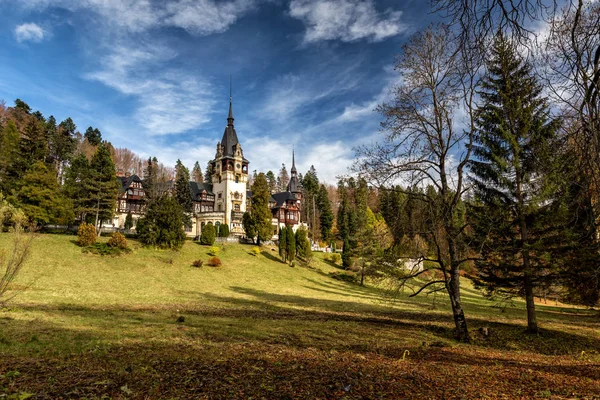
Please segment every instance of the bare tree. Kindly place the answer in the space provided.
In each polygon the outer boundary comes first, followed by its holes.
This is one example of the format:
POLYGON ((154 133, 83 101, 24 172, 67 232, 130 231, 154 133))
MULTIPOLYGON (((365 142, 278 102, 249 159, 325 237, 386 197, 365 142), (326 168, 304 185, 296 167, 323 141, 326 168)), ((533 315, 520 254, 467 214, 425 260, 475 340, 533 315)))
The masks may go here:
POLYGON ((394 88, 394 100, 389 104, 380 105, 378 109, 386 118, 382 125, 385 136, 384 141, 371 147, 364 147, 357 150, 358 172, 365 174, 378 188, 401 180, 409 187, 431 188, 428 190, 407 190, 405 194, 425 203, 429 211, 427 231, 422 233, 434 247, 419 254, 421 260, 428 261, 436 267, 401 275, 403 283, 420 276, 427 271, 438 271, 438 277, 422 285, 414 294, 443 285, 449 295, 456 328, 455 335, 458 340, 469 341, 468 329, 461 300, 460 287, 460 269, 470 258, 464 244, 466 225, 460 215, 461 198, 467 189, 465 182, 465 168, 470 157, 473 137, 472 114, 478 68, 468 54, 462 51, 448 26, 441 25, 416 34, 403 48, 402 54, 397 58, 396 69, 401 73, 402 83, 394 88), (456 117, 459 111, 464 111, 466 125, 460 128, 456 117))
POLYGON ((19 224, 16 224, 13 233, 14 236, 12 246, 6 251, 0 251, 0 305, 4 304, 15 296, 18 292, 10 289, 11 283, 17 278, 30 254, 33 237, 33 233, 27 233, 21 228, 19 224), (10 290, 12 295, 7 295, 10 290))
POLYGON ((569 128, 568 136, 579 157, 582 172, 589 178, 591 189, 595 194, 595 215, 600 215, 600 177, 600 4, 596 2, 580 1, 568 4, 551 22, 550 34, 543 52, 543 70, 548 82, 548 86, 554 97, 563 106, 563 116, 570 122, 564 125, 569 128))

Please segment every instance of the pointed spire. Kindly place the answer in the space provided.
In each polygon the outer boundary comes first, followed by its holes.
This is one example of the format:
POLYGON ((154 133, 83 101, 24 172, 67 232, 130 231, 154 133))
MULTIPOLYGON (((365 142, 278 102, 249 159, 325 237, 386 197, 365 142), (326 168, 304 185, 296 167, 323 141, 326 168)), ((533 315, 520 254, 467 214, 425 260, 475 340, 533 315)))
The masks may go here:
POLYGON ((297 172, 295 165, 295 151, 293 148, 293 152, 292 163, 291 172, 292 174, 296 174, 297 172))
POLYGON ((228 126, 233 126, 233 122, 234 120, 232 110, 232 83, 231 74, 230 76, 230 97, 229 112, 227 120, 228 122, 228 126))

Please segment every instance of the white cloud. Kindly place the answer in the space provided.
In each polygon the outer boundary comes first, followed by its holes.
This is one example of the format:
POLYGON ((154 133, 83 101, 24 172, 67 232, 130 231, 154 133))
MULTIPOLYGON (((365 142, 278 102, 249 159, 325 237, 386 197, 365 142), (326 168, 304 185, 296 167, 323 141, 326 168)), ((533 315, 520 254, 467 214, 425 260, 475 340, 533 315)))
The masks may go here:
POLYGON ((98 81, 128 96, 135 96, 138 100, 138 106, 134 114, 134 119, 147 131, 138 133, 144 136, 172 134, 184 132, 209 121, 209 115, 212 111, 213 103, 210 85, 201 78, 172 68, 161 68, 162 64, 176 56, 174 52, 164 47, 158 46, 138 48, 131 48, 122 45, 115 46, 112 52, 101 60, 102 67, 98 70, 86 75, 86 78, 98 81))
POLYGON ((14 31, 15 37, 18 42, 30 41, 35 42, 39 42, 43 40, 46 34, 45 30, 38 25, 34 23, 24 23, 16 27, 14 31))
POLYGON ((134 33, 143 32, 153 28, 166 27, 178 27, 196 35, 205 35, 223 32, 240 17, 255 8, 259 0, 236 0, 226 1, 204 0, 192 0, 162 1, 154 2, 150 0, 22 0, 22 5, 35 9, 50 7, 59 7, 74 11, 87 10, 95 13, 102 17, 102 23, 134 33))
POLYGON ((372 0, 291 0, 289 12, 291 16, 302 21, 306 25, 305 42, 316 42, 322 40, 340 40, 346 42, 350 42, 366 38, 373 41, 380 41, 388 37, 395 36, 407 28, 400 22, 401 12, 388 10, 382 13, 378 13, 372 0))

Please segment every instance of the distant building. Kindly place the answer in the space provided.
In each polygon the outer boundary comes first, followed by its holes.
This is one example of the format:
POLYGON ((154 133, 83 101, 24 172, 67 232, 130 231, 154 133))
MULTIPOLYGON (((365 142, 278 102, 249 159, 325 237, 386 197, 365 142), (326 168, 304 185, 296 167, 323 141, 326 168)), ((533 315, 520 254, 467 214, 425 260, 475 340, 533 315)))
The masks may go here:
MULTIPOLYGON (((229 225, 230 235, 237 236, 244 236, 242 221, 244 212, 250 211, 251 192, 247 190, 249 162, 245 157, 234 126, 231 98, 227 122, 221 141, 217 143, 215 157, 210 163, 212 170, 212 182, 190 182, 190 188, 193 204, 192 226, 185 229, 188 236, 199 236, 206 225, 211 224, 217 228, 224 224, 229 225)), ((295 165, 295 155, 293 152, 292 159, 291 177, 285 192, 272 194, 269 202, 273 216, 272 222, 274 235, 278 234, 280 228, 290 224, 295 231, 301 224, 302 192, 295 165)), ((123 228, 127 213, 131 213, 135 222, 145 211, 144 193, 141 180, 136 174, 125 177, 119 177, 121 184, 115 217, 113 223, 116 227, 123 228)), ((173 189, 174 182, 170 181, 168 186, 173 189)))

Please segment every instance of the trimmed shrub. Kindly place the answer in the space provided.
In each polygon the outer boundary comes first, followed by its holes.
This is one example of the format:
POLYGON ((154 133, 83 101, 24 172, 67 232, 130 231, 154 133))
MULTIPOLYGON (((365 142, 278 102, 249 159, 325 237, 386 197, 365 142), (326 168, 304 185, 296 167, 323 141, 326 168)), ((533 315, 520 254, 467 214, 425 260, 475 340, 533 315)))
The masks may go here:
POLYGON ((329 276, 334 279, 350 283, 358 283, 358 278, 354 273, 333 271, 335 272, 329 272, 329 276))
POLYGON ((199 268, 203 266, 203 261, 199 259, 197 260, 196 260, 192 263, 192 267, 193 266, 197 268, 199 268))
POLYGON ((94 225, 83 222, 78 229, 78 244, 83 247, 90 246, 96 243, 97 236, 96 235, 96 229, 94 225))
POLYGON ((224 238, 228 237, 230 233, 229 228, 230 227, 226 224, 221 224, 219 230, 219 236, 224 238))
POLYGON ((207 265, 214 267, 218 267, 222 265, 222 264, 221 260, 217 257, 213 257, 208 260, 207 265))
POLYGON ((330 259, 334 264, 338 264, 341 260, 341 255, 338 253, 333 253, 330 255, 330 259))
POLYGON ((134 226, 131 212, 128 212, 125 219, 124 224, 124 229, 129 230, 134 226))
POLYGON ((220 248, 216 246, 213 246, 209 249, 208 254, 212 256, 217 256, 220 250, 220 248))
POLYGON ((251 253, 252 255, 256 256, 260 255, 262 251, 261 250, 258 246, 256 246, 252 248, 251 253))
POLYGON ((126 249, 128 248, 128 244, 126 239, 124 235, 119 232, 114 232, 106 244, 110 247, 122 249, 126 249))
POLYGON ((202 230, 202 232, 200 238, 200 243, 205 245, 209 245, 211 246, 214 244, 215 240, 215 230, 213 225, 211 224, 207 224, 202 230))
POLYGON ((332 254, 328 253, 324 253, 323 259, 326 261, 332 261, 332 254))

